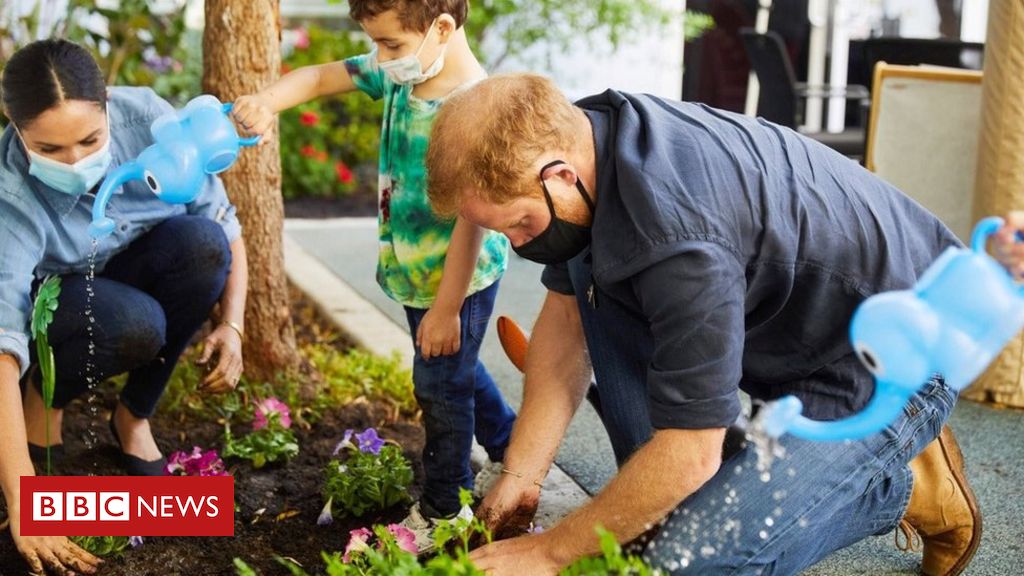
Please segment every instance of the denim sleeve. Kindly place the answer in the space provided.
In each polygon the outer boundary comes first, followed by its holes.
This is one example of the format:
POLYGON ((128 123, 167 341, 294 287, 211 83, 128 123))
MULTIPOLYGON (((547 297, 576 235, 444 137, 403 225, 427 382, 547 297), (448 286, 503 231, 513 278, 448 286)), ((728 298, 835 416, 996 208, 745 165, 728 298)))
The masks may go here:
POLYGON ((545 287, 554 292, 565 295, 574 295, 574 290, 566 263, 560 263, 545 266, 541 278, 542 283, 545 287))
POLYGON ((377 66, 375 55, 372 53, 348 58, 344 61, 345 67, 357 88, 375 100, 382 98, 385 93, 386 74, 377 66))
POLYGON ((17 359, 23 376, 30 364, 29 347, 29 326, 31 310, 31 291, 35 268, 43 256, 44 246, 43 231, 39 223, 42 219, 32 217, 29 208, 14 195, 0 191, 0 270, 0 353, 8 354, 17 359))
POLYGON ((741 377, 744 336, 745 276, 743 267, 729 250, 714 243, 693 243, 683 247, 681 252, 642 271, 632 278, 633 289, 650 324, 654 340, 654 351, 648 370, 647 383, 652 424, 657 429, 667 428, 690 429, 725 427, 733 423, 741 411, 738 388, 741 377))
POLYGON ((241 227, 237 218, 236 209, 228 198, 222 182, 219 177, 211 175, 207 177, 201 193, 197 199, 187 206, 187 212, 192 215, 204 216, 216 222, 222 226, 229 243, 234 242, 241 234, 241 227))

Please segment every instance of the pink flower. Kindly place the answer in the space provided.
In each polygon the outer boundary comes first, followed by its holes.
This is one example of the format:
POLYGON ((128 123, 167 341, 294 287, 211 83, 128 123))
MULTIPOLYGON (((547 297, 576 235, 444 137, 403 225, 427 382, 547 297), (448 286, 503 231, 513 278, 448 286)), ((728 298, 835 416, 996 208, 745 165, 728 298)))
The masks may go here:
POLYGON ((306 126, 311 127, 317 125, 319 121, 319 117, 317 113, 312 111, 305 111, 300 114, 300 123, 306 126))
POLYGON ((169 456, 165 471, 169 475, 194 476, 225 476, 229 475, 223 462, 215 450, 204 451, 196 445, 190 453, 176 451, 169 456))
POLYGON ((344 184, 349 184, 353 182, 354 176, 352 171, 343 161, 335 161, 335 169, 337 180, 344 184))
POLYGON ((365 527, 350 531, 350 539, 345 549, 342 561, 348 564, 351 560, 351 553, 359 553, 369 548, 367 542, 372 536, 372 532, 365 527))
POLYGON ((270 397, 257 403, 256 411, 254 416, 253 429, 258 430, 268 426, 270 418, 276 414, 280 424, 285 429, 290 428, 291 424, 289 409, 287 405, 275 397, 270 397))
POLYGON ((303 50, 308 48, 310 44, 310 40, 308 32, 305 28, 297 28, 295 31, 296 35, 295 36, 294 47, 303 50))
POLYGON ((418 554, 418 549, 415 542, 415 534, 407 527, 396 524, 388 524, 387 529, 395 538, 396 542, 400 549, 413 554, 418 554))

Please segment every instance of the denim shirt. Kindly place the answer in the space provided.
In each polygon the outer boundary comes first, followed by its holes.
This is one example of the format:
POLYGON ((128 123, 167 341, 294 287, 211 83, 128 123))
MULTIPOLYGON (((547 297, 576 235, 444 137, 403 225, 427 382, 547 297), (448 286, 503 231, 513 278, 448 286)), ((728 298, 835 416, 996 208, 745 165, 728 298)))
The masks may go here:
MULTIPOLYGON (((28 173, 29 165, 24 147, 12 127, 8 126, 0 136, 0 352, 17 358, 23 375, 29 364, 29 329, 33 280, 51 275, 83 274, 88 272, 92 241, 88 233, 95 191, 74 197, 52 189, 28 173)), ((106 214, 118 223, 113 233, 99 241, 95 271, 99 274, 111 258, 162 221, 178 215, 200 215, 216 220, 222 225, 228 241, 232 242, 240 236, 241 228, 219 177, 209 176, 197 201, 187 205, 171 205, 160 200, 140 181, 129 182, 114 193, 107 206, 106 214)), ((108 90, 107 111, 110 123, 112 163, 108 172, 124 162, 135 159, 153 140, 149 126, 159 116, 173 112, 173 108, 148 88, 115 87, 108 90)))
MULTIPOLYGON (((838 419, 862 407, 874 391, 873 378, 855 359, 848 335, 849 318, 867 296, 883 291, 909 288, 936 257, 959 241, 934 215, 887 183, 830 149, 781 126, 700 105, 610 91, 579 102, 593 125, 597 162, 596 205, 592 228, 589 302, 595 307, 610 299, 624 307, 652 335, 645 359, 651 421, 655 428, 704 428, 729 426, 739 413, 738 389, 761 401, 792 393, 804 402, 804 414, 819 420, 838 419)), ((561 293, 573 291, 565 267, 551 266, 544 275, 545 285, 561 293)))

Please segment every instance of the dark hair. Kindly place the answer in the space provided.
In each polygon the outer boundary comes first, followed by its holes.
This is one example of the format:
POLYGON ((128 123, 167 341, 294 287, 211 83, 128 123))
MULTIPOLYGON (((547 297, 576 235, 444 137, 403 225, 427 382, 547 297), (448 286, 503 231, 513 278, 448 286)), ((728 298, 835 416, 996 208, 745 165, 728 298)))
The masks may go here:
POLYGON ((457 28, 461 28, 468 18, 469 0, 349 0, 350 16, 358 22, 378 15, 393 9, 397 10, 399 20, 405 30, 424 32, 435 19, 443 14, 449 14, 454 18, 457 28))
POLYGON ((106 110, 106 86, 101 72, 96 62, 88 51, 76 43, 61 39, 48 39, 32 42, 14 53, 7 63, 0 81, 0 99, 10 120, 19 127, 27 125, 47 110, 65 101, 76 100, 95 102, 101 109, 106 110))

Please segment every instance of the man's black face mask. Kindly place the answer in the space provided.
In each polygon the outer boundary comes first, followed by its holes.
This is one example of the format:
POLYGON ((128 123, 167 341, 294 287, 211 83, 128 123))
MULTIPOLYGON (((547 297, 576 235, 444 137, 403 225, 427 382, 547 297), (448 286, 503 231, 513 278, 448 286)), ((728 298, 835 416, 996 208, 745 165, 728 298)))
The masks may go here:
MULTIPOLYGON (((566 262, 581 252, 591 241, 590 227, 580 225, 561 219, 556 215, 554 206, 543 176, 545 171, 554 166, 566 163, 558 159, 541 168, 541 184, 551 217, 549 226, 533 239, 513 249, 520 257, 545 265, 566 262)), ((587 205, 592 217, 594 213, 594 205, 581 181, 577 177, 576 188, 587 205)))

